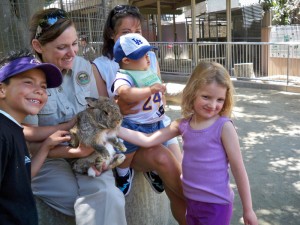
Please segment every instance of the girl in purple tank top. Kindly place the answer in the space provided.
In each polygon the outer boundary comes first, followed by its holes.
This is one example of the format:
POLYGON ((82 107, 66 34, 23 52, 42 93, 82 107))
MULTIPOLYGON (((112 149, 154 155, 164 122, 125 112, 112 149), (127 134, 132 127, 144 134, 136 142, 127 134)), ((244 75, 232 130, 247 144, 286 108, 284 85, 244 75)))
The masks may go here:
POLYGON ((194 70, 187 83, 183 91, 181 108, 183 117, 173 122, 169 126, 154 133, 149 136, 141 133, 121 128, 119 136, 125 140, 144 147, 150 147, 162 143, 171 138, 181 135, 183 140, 182 182, 184 194, 187 204, 186 220, 188 225, 229 225, 232 214, 233 202, 234 195, 230 186, 229 173, 229 165, 235 180, 242 203, 243 207, 243 217, 245 225, 257 225, 258 223, 256 215, 253 209, 249 182, 246 170, 243 161, 237 134, 234 126, 230 118, 234 104, 234 88, 230 76, 225 68, 220 64, 213 62, 201 62, 194 70))

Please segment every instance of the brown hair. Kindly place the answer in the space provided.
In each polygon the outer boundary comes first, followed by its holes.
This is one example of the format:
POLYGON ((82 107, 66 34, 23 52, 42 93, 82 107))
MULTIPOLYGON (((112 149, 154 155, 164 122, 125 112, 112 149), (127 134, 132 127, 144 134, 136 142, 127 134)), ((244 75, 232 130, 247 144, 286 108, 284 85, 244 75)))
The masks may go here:
POLYGON ((188 118, 195 113, 193 108, 196 97, 197 91, 204 86, 213 83, 211 82, 215 82, 218 84, 223 86, 227 89, 226 93, 225 100, 223 107, 220 113, 221 116, 226 116, 231 117, 232 110, 234 106, 234 88, 228 72, 221 64, 214 62, 200 62, 194 70, 187 83, 183 91, 182 101, 181 105, 182 111, 182 115, 184 118, 188 118))
POLYGON ((37 39, 40 43, 42 45, 44 45, 54 40, 59 36, 68 28, 71 26, 75 26, 72 20, 68 17, 66 12, 63 10, 55 8, 51 8, 49 9, 41 10, 36 12, 32 17, 30 21, 29 27, 30 35, 30 45, 33 39, 37 39), (47 18, 47 16, 55 13, 56 12, 61 12, 65 13, 66 17, 59 17, 58 19, 53 25, 46 28, 45 29, 40 26, 41 22, 47 18), (38 33, 38 29, 40 29, 39 31, 38 33))

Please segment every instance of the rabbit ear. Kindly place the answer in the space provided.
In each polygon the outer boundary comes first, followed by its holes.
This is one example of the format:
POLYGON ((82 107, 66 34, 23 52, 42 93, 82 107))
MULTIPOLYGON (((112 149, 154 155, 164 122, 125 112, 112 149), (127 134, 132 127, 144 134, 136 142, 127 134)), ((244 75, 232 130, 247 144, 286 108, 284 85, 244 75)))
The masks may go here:
POLYGON ((90 97, 86 97, 85 100, 87 101, 88 105, 90 108, 94 108, 97 102, 97 99, 95 98, 90 97))

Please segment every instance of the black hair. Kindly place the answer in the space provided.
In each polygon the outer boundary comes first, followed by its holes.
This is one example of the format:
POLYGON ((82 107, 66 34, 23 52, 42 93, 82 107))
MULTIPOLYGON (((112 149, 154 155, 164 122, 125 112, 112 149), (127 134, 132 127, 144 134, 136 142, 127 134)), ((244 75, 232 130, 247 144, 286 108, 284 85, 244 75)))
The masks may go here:
POLYGON ((122 13, 117 13, 116 14, 115 9, 120 6, 117 6, 113 9, 112 9, 108 15, 104 28, 103 33, 103 39, 102 54, 110 59, 113 59, 113 53, 114 41, 112 37, 115 31, 115 28, 120 25, 120 20, 121 22, 123 18, 130 16, 137 19, 142 23, 143 19, 143 18, 139 11, 138 10, 134 10, 122 11, 122 13))
MULTIPOLYGON (((26 49, 23 49, 15 51, 11 51, 6 55, 0 59, 0 69, 6 64, 15 60, 19 58, 26 57, 34 57, 34 55, 31 50, 24 48, 26 49)), ((10 78, 8 78, 1 82, 8 85, 9 83, 10 78)))
POLYGON ((20 49, 22 50, 14 51, 10 51, 7 55, 0 59, 0 69, 5 64, 10 62, 16 59, 23 57, 34 57, 34 54, 28 49, 20 49))

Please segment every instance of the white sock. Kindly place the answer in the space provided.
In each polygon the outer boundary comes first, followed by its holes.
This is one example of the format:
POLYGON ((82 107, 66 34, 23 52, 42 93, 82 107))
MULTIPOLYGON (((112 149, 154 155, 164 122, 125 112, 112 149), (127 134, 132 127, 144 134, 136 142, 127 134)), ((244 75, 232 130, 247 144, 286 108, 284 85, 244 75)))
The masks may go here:
POLYGON ((127 175, 129 171, 129 167, 125 168, 122 168, 116 167, 116 170, 119 176, 123 177, 127 175))

